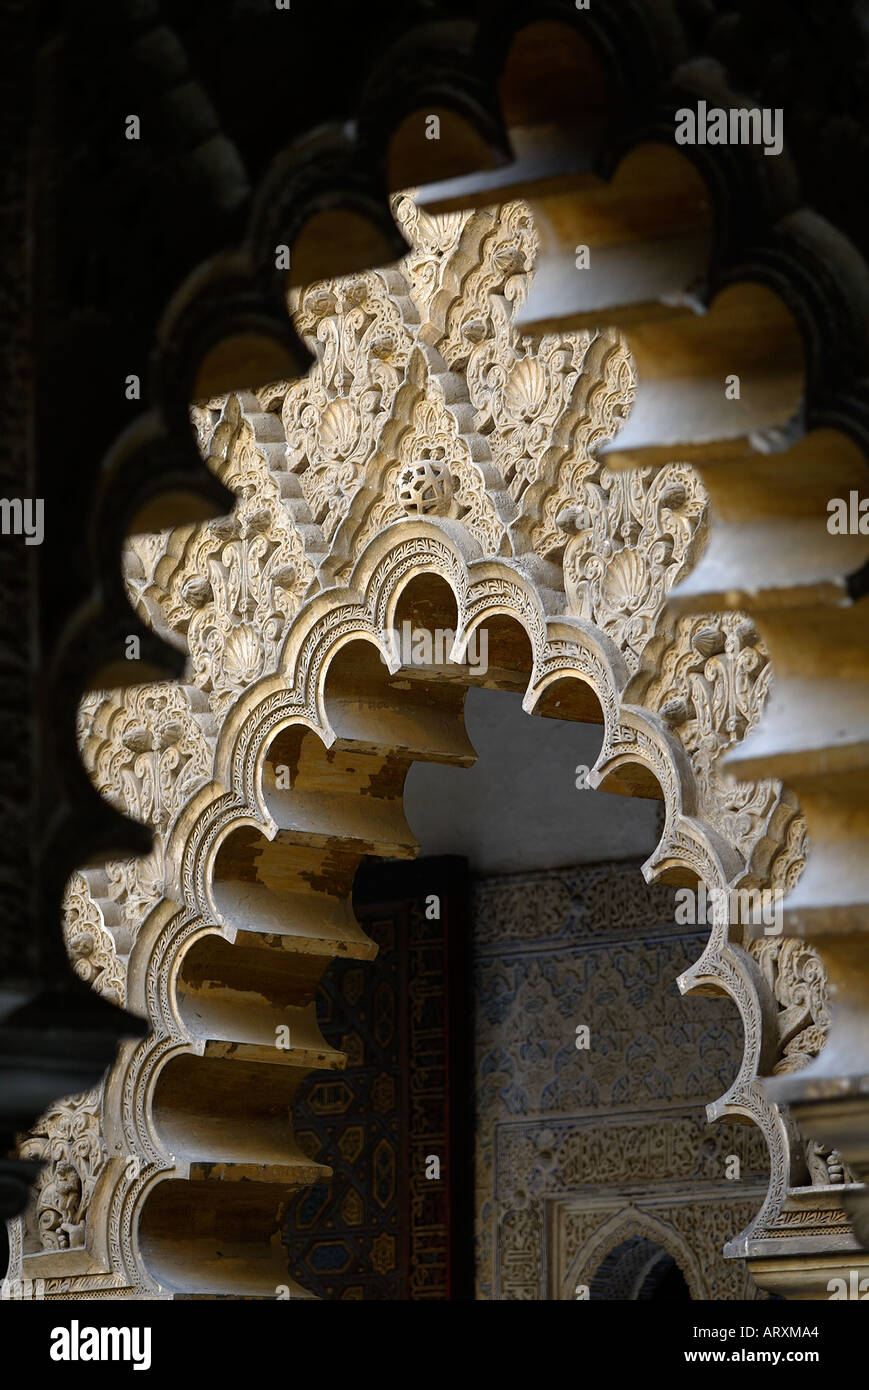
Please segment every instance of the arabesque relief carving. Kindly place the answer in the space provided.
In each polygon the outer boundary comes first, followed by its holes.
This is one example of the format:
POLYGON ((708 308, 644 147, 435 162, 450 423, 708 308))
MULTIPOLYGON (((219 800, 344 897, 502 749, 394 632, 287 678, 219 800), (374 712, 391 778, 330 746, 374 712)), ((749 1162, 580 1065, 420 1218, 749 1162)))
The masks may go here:
MULTIPOLYGON (((531 715, 564 680, 593 690, 605 732, 593 782, 618 787, 630 767, 658 785, 665 809, 663 839, 643 870, 650 879, 675 868, 715 887, 793 882, 805 855, 797 808, 774 782, 736 784, 720 772, 719 759, 755 725, 769 690, 769 661, 751 622, 739 613, 674 620, 664 606, 672 587, 696 562, 706 542, 707 498, 695 470, 676 459, 659 471, 611 472, 599 453, 629 417, 637 379, 626 341, 611 328, 529 338, 512 321, 533 277, 538 237, 525 204, 432 219, 402 193, 392 207, 413 249, 398 266, 292 291, 288 307, 316 360, 306 377, 197 403, 191 412, 204 458, 238 499, 230 517, 130 540, 124 559, 128 592, 138 614, 189 656, 184 682, 89 695, 80 709, 82 759, 101 794, 156 832, 150 856, 81 872, 69 886, 68 949, 83 978, 149 1019, 150 1037, 123 1048, 99 1099, 78 1100, 24 1141, 48 1158, 33 1220, 12 1225, 12 1278, 44 1278, 44 1297, 173 1297, 186 1292, 271 1297, 288 1282, 274 1222, 286 1194, 324 1175, 295 1148, 289 1114, 298 1075, 345 1064, 318 1036, 313 1001, 318 975, 333 956, 374 954, 348 908, 354 870, 362 854, 414 852, 400 805, 404 773, 416 757, 468 764, 459 685, 401 678, 387 640, 403 596, 437 578, 453 592, 458 654, 487 621, 513 619, 531 642, 524 705, 531 715), (186 1242, 178 1215, 196 1202, 201 1234, 186 1242), (88 1272, 63 1261, 77 1247, 92 1253, 88 1272), (282 1052, 274 1046, 275 1026, 288 1024, 293 1042, 282 1052)), ((740 1073, 709 1113, 753 1120, 769 1149, 770 1187, 745 1230, 757 1234, 774 1222, 792 1186, 809 1180, 798 1135, 757 1084, 761 1054, 792 1068, 823 1044, 824 978, 812 950, 774 941, 754 947, 714 922, 704 955, 680 983, 735 1000, 746 1036, 740 1073)), ((813 1163, 811 1180, 835 1182, 829 1168, 813 1163)))
POLYGON ((83 1248, 85 1244, 85 1222, 97 1179, 105 1164, 108 1149, 101 1130, 101 1091, 96 1090, 62 1101, 50 1109, 20 1145, 21 1157, 43 1161, 45 1165, 36 1182, 34 1200, 25 1226, 24 1248, 32 1250, 63 1251, 83 1248))

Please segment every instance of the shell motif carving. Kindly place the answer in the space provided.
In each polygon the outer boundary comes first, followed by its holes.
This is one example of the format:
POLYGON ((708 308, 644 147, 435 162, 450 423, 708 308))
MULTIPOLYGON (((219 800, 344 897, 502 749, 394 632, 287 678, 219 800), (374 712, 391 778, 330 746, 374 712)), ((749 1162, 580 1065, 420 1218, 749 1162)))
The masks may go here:
POLYGON ((565 589, 573 611, 595 623, 617 643, 632 668, 636 668, 645 645, 654 634, 667 592, 698 556, 707 498, 695 472, 687 466, 672 465, 655 473, 648 469, 616 473, 603 467, 581 484, 577 498, 560 512, 556 523, 570 537, 564 550, 565 589))

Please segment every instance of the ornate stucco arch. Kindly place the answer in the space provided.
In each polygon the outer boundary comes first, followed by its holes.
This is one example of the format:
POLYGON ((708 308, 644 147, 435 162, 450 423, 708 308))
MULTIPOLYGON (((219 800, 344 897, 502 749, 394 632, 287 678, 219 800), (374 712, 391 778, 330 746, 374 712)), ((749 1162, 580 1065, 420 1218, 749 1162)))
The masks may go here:
MULTIPOLYGON (((123 1046, 102 1090, 55 1107, 22 1146, 48 1160, 30 1217, 14 1224, 11 1278, 42 1279, 45 1297, 150 1297, 303 1294, 288 1278, 278 1241, 280 1208, 290 1192, 323 1174, 295 1148, 288 1117, 296 1084, 310 1069, 344 1065, 319 1037, 312 1000, 320 974, 335 955, 369 959, 374 952, 349 910, 353 873, 363 853, 413 854, 401 804, 404 775, 415 758, 467 764, 474 757, 462 725, 466 647, 476 628, 492 627, 495 650, 486 684, 523 690, 527 712, 601 720, 604 736, 593 785, 664 800, 664 830, 645 877, 717 887, 790 887, 805 855, 803 817, 777 782, 731 783, 718 762, 757 722, 769 689, 769 660, 752 622, 739 612, 672 618, 665 599, 698 559, 706 540, 706 496, 695 470, 682 463, 618 473, 601 453, 630 413, 636 378, 626 341, 612 329, 523 338, 511 318, 530 288, 538 237, 524 204, 432 219, 401 194, 393 209, 413 248, 401 266, 310 286, 290 298, 296 325, 317 357, 307 378, 199 403, 192 412, 204 457, 239 500, 230 518, 132 539, 126 557, 127 587, 140 615, 190 656, 185 682, 87 696, 79 716, 83 760, 103 794, 156 829, 153 854, 82 871, 69 886, 68 943, 79 973, 150 1022, 148 1038, 123 1046), (403 605, 455 628, 454 673, 401 669, 387 640, 403 605), (279 1024, 289 1024, 291 1045, 275 1046, 279 1024)), ((730 1253, 745 1253, 748 1239, 784 1237, 780 1214, 793 1189, 832 1181, 824 1155, 806 1146, 758 1083, 759 1074, 798 1067, 822 1047, 826 1023, 823 971, 811 947, 730 928, 722 915, 681 989, 731 997, 745 1029, 744 1058, 733 1084, 708 1112, 757 1124, 770 1150, 770 1190, 748 1229, 733 1239, 730 1253)))
POLYGON ((642 1236, 652 1241, 672 1256, 684 1278, 693 1300, 705 1300, 709 1298, 709 1289, 700 1262, 683 1235, 670 1224, 630 1204, 606 1219, 577 1252, 568 1270, 561 1293, 564 1298, 574 1297, 577 1284, 590 1285, 592 1278, 607 1254, 631 1237, 642 1236))

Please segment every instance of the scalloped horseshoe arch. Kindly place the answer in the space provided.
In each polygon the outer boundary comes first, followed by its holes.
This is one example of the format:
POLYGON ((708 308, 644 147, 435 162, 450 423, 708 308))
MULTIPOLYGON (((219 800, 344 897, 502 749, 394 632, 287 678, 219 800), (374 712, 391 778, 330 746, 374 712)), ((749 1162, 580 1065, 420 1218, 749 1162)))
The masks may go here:
MULTIPOLYGON (((666 822, 644 876, 717 888, 790 888, 805 862, 804 823, 795 802, 775 781, 734 783, 719 772, 719 759, 755 726, 770 688, 769 660, 752 622, 739 612, 672 617, 666 595, 694 566, 706 542, 706 497, 695 470, 683 463, 619 473, 600 454, 631 412, 636 370, 623 337, 610 330, 523 337, 512 319, 532 280, 538 237, 524 204, 433 219, 402 194, 393 209, 413 249, 399 266, 293 291, 290 310, 317 360, 305 379, 199 403, 192 411, 204 456, 239 500, 231 517, 132 540, 125 559, 129 593, 141 617, 190 655, 186 682, 102 692, 81 705, 81 754, 96 785, 115 805, 155 828, 152 854, 76 874, 67 893, 67 943, 78 973, 149 1021, 149 1037, 124 1046, 102 1089, 59 1103, 22 1142, 22 1153, 47 1159, 28 1215, 12 1224, 12 1278, 41 1280, 42 1297, 305 1296, 288 1278, 278 1232, 287 1196, 328 1172, 296 1149, 289 1119, 297 1086, 310 1070, 344 1065, 318 1034, 313 1000, 321 972, 335 956, 370 959, 375 952, 349 909, 354 872, 363 854, 412 855, 415 848, 401 808, 404 777, 413 760, 473 761, 461 711, 468 683, 523 690, 526 712, 602 721, 604 742, 591 781, 609 791, 662 797, 666 822), (453 670, 400 667, 388 635, 404 613, 432 619, 445 603, 454 631, 453 670), (463 660, 479 628, 490 632, 490 672, 481 678, 463 660), (291 1046, 274 1046, 279 1024, 289 1024, 291 1046)), ((798 1069, 822 1048, 826 1026, 824 973, 811 947, 729 926, 722 911, 681 990, 731 997, 745 1029, 739 1075, 708 1112, 758 1125, 770 1152, 770 1189, 750 1226, 730 1240, 730 1254, 747 1254, 752 1241, 788 1237, 783 1215, 796 1190, 833 1186, 832 1157, 805 1143, 759 1085, 759 1074, 798 1069)))

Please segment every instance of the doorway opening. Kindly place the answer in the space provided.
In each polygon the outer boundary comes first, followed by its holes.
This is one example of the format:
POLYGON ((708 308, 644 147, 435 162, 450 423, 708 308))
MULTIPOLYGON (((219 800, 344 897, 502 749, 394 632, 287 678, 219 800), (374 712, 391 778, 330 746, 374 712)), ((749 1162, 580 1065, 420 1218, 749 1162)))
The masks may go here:
POLYGON ((690 1301, 691 1295, 687 1282, 674 1257, 662 1246, 645 1236, 635 1235, 623 1241, 606 1255, 596 1270, 589 1287, 589 1299, 615 1301, 690 1301))

